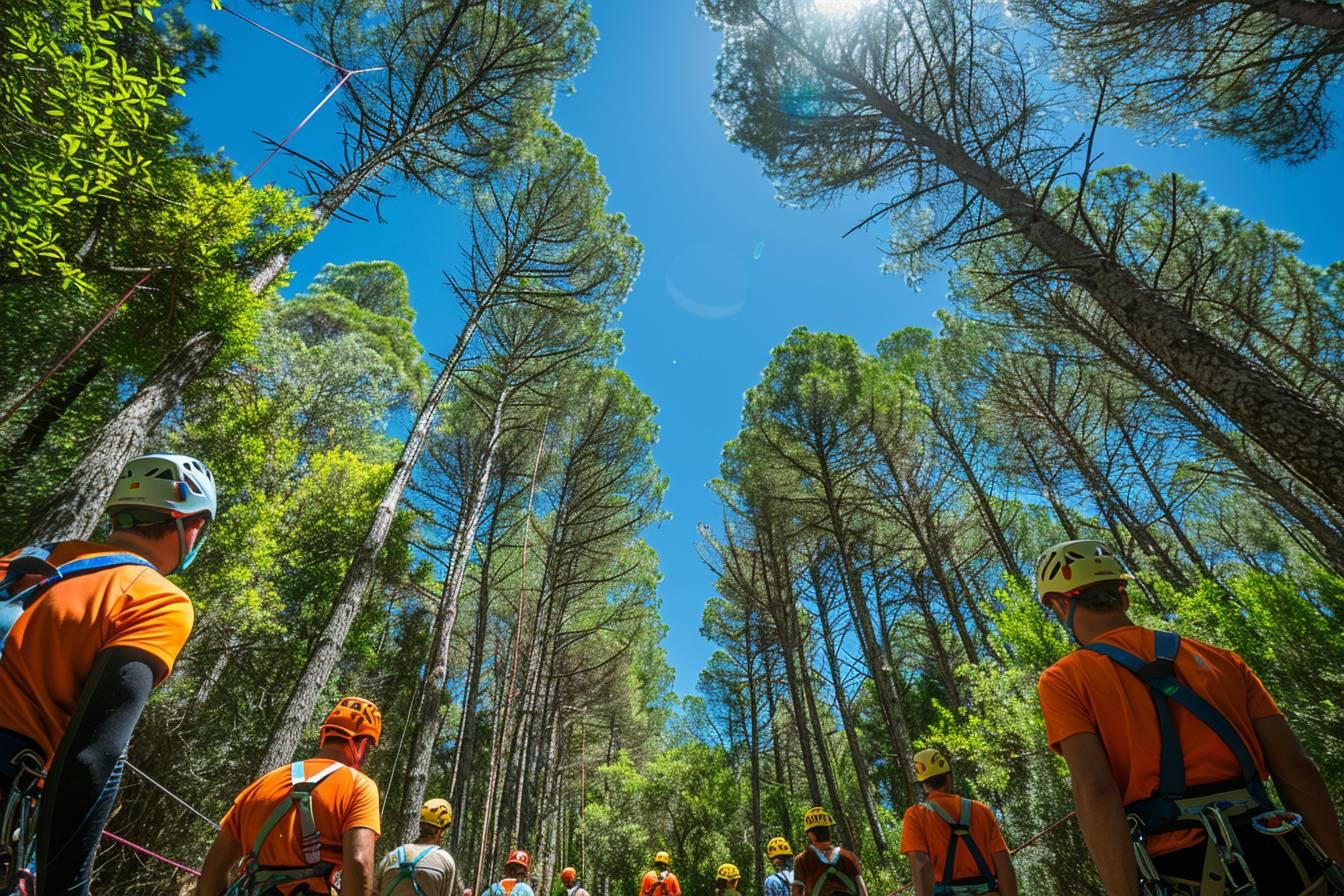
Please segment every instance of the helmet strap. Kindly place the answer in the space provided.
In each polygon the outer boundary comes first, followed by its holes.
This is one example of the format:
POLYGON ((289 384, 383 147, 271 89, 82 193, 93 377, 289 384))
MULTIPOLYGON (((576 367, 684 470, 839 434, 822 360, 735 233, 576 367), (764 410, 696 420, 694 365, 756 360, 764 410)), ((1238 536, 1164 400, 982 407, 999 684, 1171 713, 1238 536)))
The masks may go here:
POLYGON ((1075 628, 1075 615, 1080 602, 1079 598, 1075 595, 1068 597, 1070 602, 1069 607, 1064 624, 1065 629, 1077 646, 1084 646, 1077 634, 1075 628))

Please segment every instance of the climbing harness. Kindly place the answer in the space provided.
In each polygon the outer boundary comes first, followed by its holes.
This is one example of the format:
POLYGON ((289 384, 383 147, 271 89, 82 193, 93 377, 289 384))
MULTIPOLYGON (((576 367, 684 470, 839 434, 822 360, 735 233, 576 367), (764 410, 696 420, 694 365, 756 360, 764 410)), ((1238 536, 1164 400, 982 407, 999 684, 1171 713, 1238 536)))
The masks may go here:
POLYGON ((4 804, 3 821, 0 826, 0 893, 8 895, 32 893, 35 879, 37 840, 37 813, 41 786, 46 774, 42 757, 34 749, 22 749, 7 760, 14 772, 4 804))
POLYGON ((1155 631, 1155 658, 1151 663, 1126 650, 1107 643, 1090 643, 1084 647, 1113 661, 1137 677, 1148 687, 1157 716, 1160 742, 1158 789, 1153 795, 1125 806, 1144 896, 1168 896, 1173 892, 1144 846, 1148 836, 1175 830, 1203 830, 1206 845, 1198 892, 1202 896, 1258 896, 1259 892, 1236 828, 1278 838, 1292 836, 1320 866, 1310 871, 1303 867, 1286 843, 1282 845, 1309 888, 1309 876, 1323 877, 1344 894, 1344 875, 1333 865, 1301 825, 1300 815, 1274 806, 1264 788, 1248 746, 1225 716, 1176 677, 1174 664, 1181 638, 1173 632, 1155 631), (1173 701, 1210 729, 1236 758, 1242 780, 1190 789, 1186 786, 1184 756, 1170 706, 1173 701))
POLYGON ((782 892, 787 896, 791 891, 792 884, 794 879, 792 868, 785 868, 777 871, 770 875, 766 879, 766 885, 762 887, 768 895, 772 888, 768 886, 769 882, 774 881, 778 883, 783 888, 782 892))
POLYGON ((131 553, 112 553, 80 558, 57 566, 48 561, 58 543, 47 543, 25 548, 10 561, 4 578, 0 580, 0 655, 10 632, 22 614, 47 590, 62 581, 82 575, 121 566, 132 565, 154 567, 148 560, 131 553), (41 580, 27 588, 16 592, 13 590, 23 578, 36 575, 42 576, 41 580))
POLYGON ((941 882, 934 886, 934 896, 972 896, 976 894, 991 893, 998 890, 997 878, 971 835, 972 800, 959 797, 959 817, 955 819, 940 805, 932 800, 923 801, 921 805, 947 823, 951 829, 951 836, 946 856, 941 882), (955 863, 958 846, 963 840, 980 873, 978 878, 957 880, 954 873, 955 863))
POLYGON ((305 779, 303 761, 292 763, 290 770, 290 791, 286 799, 278 804, 263 824, 254 840, 251 853, 245 858, 245 871, 226 892, 225 896, 257 896, 279 885, 321 878, 330 885, 330 875, 333 869, 332 863, 321 860, 321 842, 312 811, 312 793, 317 786, 335 772, 345 768, 343 764, 335 761, 305 779), (263 866, 258 862, 262 847, 270 834, 292 809, 300 819, 301 844, 304 866, 263 866))
POLYGON ((390 896, 401 883, 409 881, 413 889, 415 896, 426 896, 416 879, 414 875, 414 870, 421 860, 438 847, 430 845, 413 858, 408 858, 407 847, 403 846, 398 848, 394 853, 398 863, 397 877, 388 884, 382 892, 382 896, 390 896))
POLYGON ((857 883, 838 869, 837 864, 842 854, 840 847, 834 847, 833 858, 828 859, 814 844, 810 844, 809 848, 824 865, 825 869, 814 884, 810 896, 820 896, 822 888, 828 877, 834 876, 845 888, 846 892, 854 896, 858 896, 859 890, 857 883))

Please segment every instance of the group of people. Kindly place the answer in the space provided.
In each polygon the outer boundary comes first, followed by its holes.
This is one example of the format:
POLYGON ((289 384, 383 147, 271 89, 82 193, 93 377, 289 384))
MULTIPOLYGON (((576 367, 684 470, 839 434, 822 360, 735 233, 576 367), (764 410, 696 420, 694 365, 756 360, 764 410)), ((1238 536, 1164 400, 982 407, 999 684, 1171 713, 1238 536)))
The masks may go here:
MULTIPOLYGON (((1131 622, 1124 565, 1100 542, 1074 540, 1043 551, 1034 571, 1040 602, 1063 626, 1078 647, 1044 672, 1037 687, 1049 744, 1069 768, 1079 825, 1107 893, 1116 896, 1344 895, 1344 838, 1324 781, 1258 677, 1236 653, 1131 622)), ((0 894, 87 894, 95 853, 116 796, 126 747, 152 690, 168 676, 193 624, 192 603, 167 577, 190 566, 216 513, 216 484, 206 464, 189 456, 158 454, 135 458, 122 470, 106 507, 111 529, 104 542, 68 541, 27 547, 0 560, 0 894)), ((453 859, 440 845, 453 812, 442 798, 423 805, 418 837, 374 863, 380 811, 377 786, 359 770, 381 736, 381 716, 372 701, 347 696, 324 719, 315 756, 262 775, 235 799, 206 858, 197 892, 202 895, 326 893, 339 872, 342 896, 459 896, 453 859)), ((955 793, 950 762, 937 750, 923 750, 912 759, 924 799, 905 812, 902 840, 919 896, 1019 892, 1012 861, 993 811, 955 793)), ((764 881, 765 896, 866 896, 858 858, 831 842, 833 822, 823 808, 812 808, 803 819, 809 847, 795 857, 783 836, 765 845, 776 871, 764 881)), ((528 853, 514 850, 488 896, 531 896, 528 853)), ((658 853, 640 896, 681 896, 667 853, 658 853)), ((719 894, 736 895, 742 874, 728 862, 715 875, 719 894)), ((571 867, 561 874, 568 896, 587 896, 571 867)))
MULTIPOLYGON (((795 856, 787 838, 776 835, 765 844, 765 853, 775 870, 764 879, 764 896, 867 896, 868 892, 863 881, 861 867, 857 856, 833 842, 834 820, 824 807, 812 807, 803 816, 804 833, 808 842, 807 848, 795 856)), ((653 869, 643 877, 640 896, 681 896, 680 882, 670 868, 670 855, 661 850, 654 856, 653 869)), ((741 874, 736 864, 724 863, 717 867, 715 878, 715 896, 739 896, 741 874)))
MULTIPOLYGON (((1079 827, 1107 894, 1111 896, 1313 896, 1344 893, 1344 848, 1339 821, 1322 777, 1259 678, 1235 652, 1135 625, 1129 616, 1128 575, 1119 559, 1099 541, 1076 540, 1054 545, 1039 556, 1034 572, 1039 601, 1062 625, 1077 647, 1041 674, 1038 693, 1050 749, 1061 756, 1069 769, 1079 827), (1282 806, 1271 797, 1265 783, 1272 780, 1282 806)), ((1016 896, 1018 889, 1012 860, 993 812, 984 804, 955 795, 950 764, 941 752, 925 749, 914 757, 915 777, 926 797, 905 812, 901 850, 909 859, 917 896, 995 893, 1016 896)))

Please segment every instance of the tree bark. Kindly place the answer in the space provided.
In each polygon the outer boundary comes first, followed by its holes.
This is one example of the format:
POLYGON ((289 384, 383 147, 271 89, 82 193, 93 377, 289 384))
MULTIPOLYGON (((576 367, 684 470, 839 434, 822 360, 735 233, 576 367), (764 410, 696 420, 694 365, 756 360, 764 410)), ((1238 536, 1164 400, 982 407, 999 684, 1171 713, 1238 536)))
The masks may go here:
POLYGON ((210 363, 223 345, 223 338, 211 331, 199 331, 163 360, 126 405, 102 426, 71 473, 46 500, 28 527, 25 544, 87 538, 92 532, 103 513, 107 499, 128 460, 142 452, 146 441, 178 399, 181 393, 210 363))
POLYGON ((484 308, 483 302, 474 307, 459 333, 456 344, 431 388, 408 435, 383 497, 376 508, 370 525, 347 570, 323 628, 294 686, 257 767, 260 774, 290 761, 306 725, 335 667, 352 624, 375 577, 377 559, 383 548, 401 499, 427 441, 430 428, 464 353, 474 334, 484 308))
POLYGON ((428 783, 434 744, 437 738, 444 686, 447 678, 449 648, 457 615, 458 604, 490 484, 495 457, 501 438, 506 406, 512 394, 511 388, 506 386, 500 390, 492 415, 489 432, 476 477, 470 488, 456 528, 449 568, 444 580, 437 617, 435 635, 426 667, 423 696, 414 724, 408 770, 402 793, 399 822, 407 843, 412 841, 418 826, 418 814, 428 783))
MULTIPOLYGON (((1088 294, 1146 353, 1216 408, 1336 512, 1344 512, 1344 424, 1291 388, 1280 383, 1202 329, 1185 313, 1109 254, 1089 245, 1043 209, 1038 201, 998 171, 972 157, 964 147, 918 121, 859 74, 830 64, 800 47, 816 68, 854 87, 875 110, 893 124, 909 141, 926 151, 963 184, 997 207, 1022 237, 1088 294)), ((1309 7, 1333 23, 1342 13, 1304 0, 1278 0, 1280 9, 1299 10, 1309 7)))

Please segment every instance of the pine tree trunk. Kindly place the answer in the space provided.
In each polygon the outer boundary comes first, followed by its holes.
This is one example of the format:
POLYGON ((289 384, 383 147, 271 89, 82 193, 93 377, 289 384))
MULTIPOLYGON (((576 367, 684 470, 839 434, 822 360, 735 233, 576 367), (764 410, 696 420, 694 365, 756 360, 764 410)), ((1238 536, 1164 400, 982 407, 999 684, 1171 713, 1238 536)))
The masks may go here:
POLYGON ((822 595, 820 573, 814 566, 812 573, 819 620, 822 627, 822 642, 827 661, 832 687, 854 770, 865 814, 878 852, 885 855, 889 846, 880 823, 866 759, 860 745, 855 721, 852 716, 845 691, 837 647, 839 640, 830 623, 829 601, 822 595))
POLYGON ((449 648, 458 610, 458 604, 490 485, 494 461, 502 433, 505 410, 513 391, 506 387, 500 390, 491 419, 489 434, 480 460, 478 473, 471 486, 456 529, 448 571, 445 577, 437 615, 438 621, 423 683, 423 695, 414 724, 408 770, 404 783, 400 811, 400 823, 406 842, 411 842, 418 827, 418 811, 423 802, 429 778, 431 760, 438 731, 444 688, 448 670, 449 648))
POLYGON ((383 496, 376 508, 371 523, 346 572, 325 624, 293 688, 257 767, 261 773, 289 762, 338 661, 351 626, 375 577, 377 560, 384 546, 402 497, 428 439, 430 428, 464 353, 474 334, 486 304, 483 300, 473 308, 459 333, 455 346, 431 388, 408 435, 383 496))
POLYGON ((146 441, 167 413, 175 406, 182 391, 204 371, 223 345, 222 337, 210 331, 200 331, 163 360, 126 405, 102 426, 71 473, 48 498, 29 526, 25 543, 87 538, 92 532, 103 513, 106 501, 127 461, 143 451, 146 441))
MULTIPOLYGON (((851 84, 910 141, 927 151, 962 183, 997 207, 1025 240, 1088 294, 1143 351, 1214 406, 1337 513, 1344 512, 1344 423, 1291 388, 1279 382, 1202 329, 1182 310, 1110 255, 1091 246, 1045 211, 1037 200, 994 169, 973 158, 964 147, 921 124, 869 82, 814 58, 819 68, 851 84)), ((1332 22, 1344 16, 1332 13, 1332 22)))
POLYGON ((27 462, 43 444, 51 429, 61 420, 87 388, 105 368, 104 359, 96 359, 66 383, 57 393, 42 401, 37 412, 27 423, 5 453, 5 467, 0 473, 0 496, 6 494, 11 483, 27 462))

